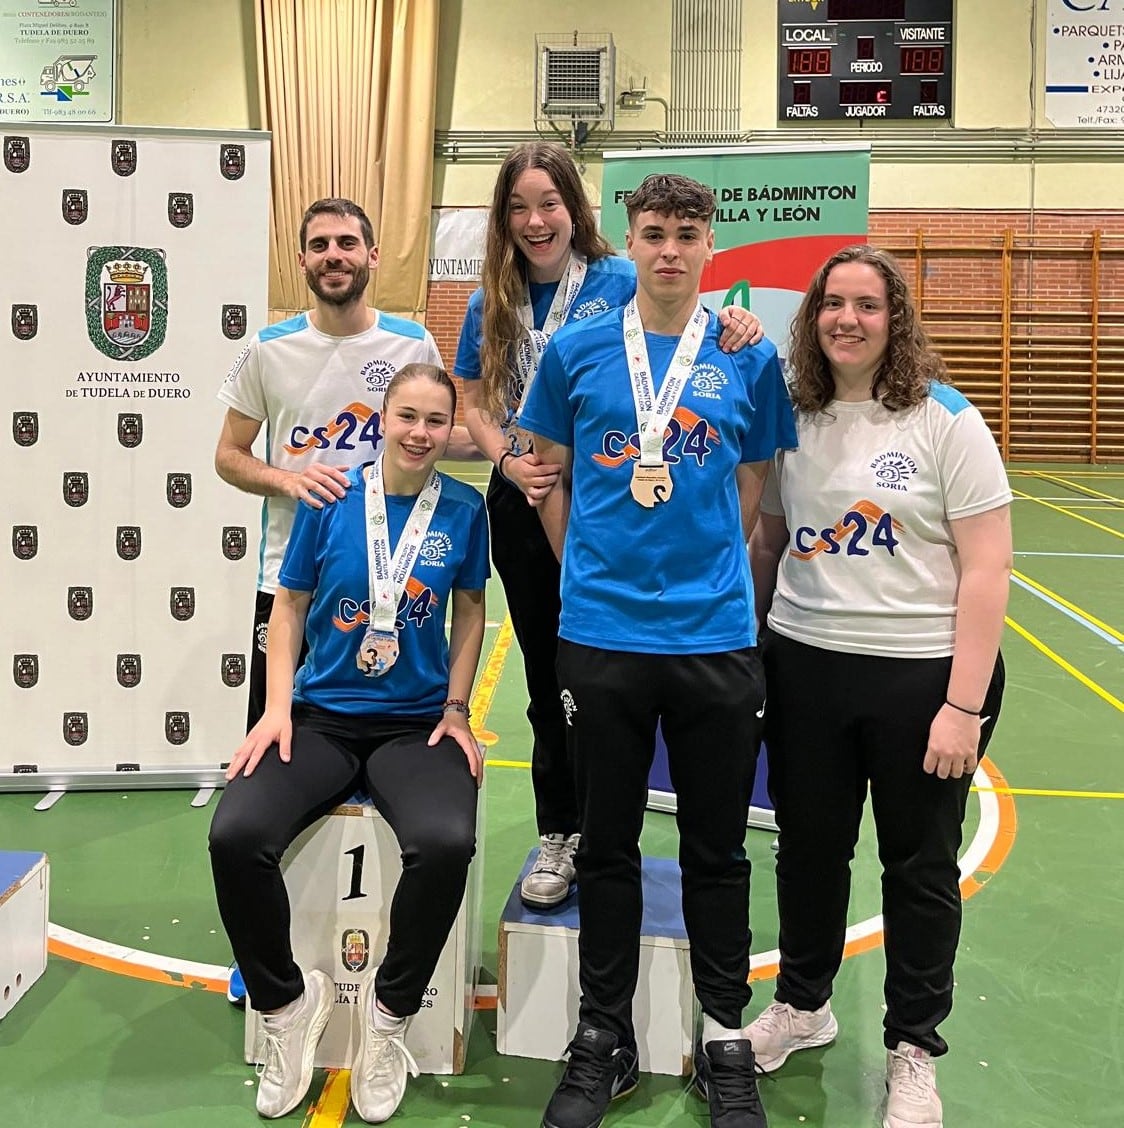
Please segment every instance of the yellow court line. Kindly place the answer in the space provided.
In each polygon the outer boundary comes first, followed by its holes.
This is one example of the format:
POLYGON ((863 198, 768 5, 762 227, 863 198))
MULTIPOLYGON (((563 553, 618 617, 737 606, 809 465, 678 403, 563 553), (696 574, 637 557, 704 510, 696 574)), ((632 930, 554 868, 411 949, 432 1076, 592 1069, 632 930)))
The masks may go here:
POLYGON ((1005 623, 1044 655, 1085 686, 1119 711, 1124 713, 1124 703, 1080 671, 1010 617, 1005 617, 1005 623))
POLYGON ((508 652, 515 637, 510 617, 506 613, 484 667, 477 680, 476 688, 471 698, 470 709, 474 720, 473 731, 477 738, 488 747, 494 744, 499 740, 497 735, 485 727, 498 687, 508 652))
POLYGON ((1124 500, 1069 480, 1040 471, 1034 471, 1030 474, 1038 479, 1043 480, 1082 492, 1091 497, 1098 498, 1114 502, 1118 504, 1124 504, 1124 500))
POLYGON ((1124 533, 1101 524, 1063 507, 1057 506, 1033 495, 1012 489, 1014 496, 1024 499, 1033 501, 1057 512, 1082 522, 1118 538, 1124 539, 1124 533))
POLYGON ((1012 575, 1036 590, 1052 599, 1087 622, 1097 627, 1110 635, 1118 641, 1124 643, 1124 634, 1118 631, 1076 605, 1017 570, 1012 570, 1012 575))
POLYGON ((317 1101, 310 1109, 301 1128, 339 1128, 345 1121, 350 1107, 349 1088, 350 1071, 346 1069, 333 1069, 327 1071, 324 1087, 317 1101))
POLYGON ((1105 792, 1051 789, 996 787, 989 788, 972 786, 971 790, 978 792, 991 792, 1003 795, 1060 798, 1083 798, 1106 800, 1124 800, 1124 792, 1105 792))
POLYGON ((508 760, 496 760, 488 759, 487 764, 488 769, 496 768, 531 769, 531 762, 508 760))
MULTIPOLYGON (((1092 478, 1102 480, 1124 479, 1124 471, 1072 471, 1067 473, 1068 478, 1092 478)), ((1018 470, 1007 468, 1008 476, 1019 476, 1032 477, 1045 472, 1033 470, 1018 470)))

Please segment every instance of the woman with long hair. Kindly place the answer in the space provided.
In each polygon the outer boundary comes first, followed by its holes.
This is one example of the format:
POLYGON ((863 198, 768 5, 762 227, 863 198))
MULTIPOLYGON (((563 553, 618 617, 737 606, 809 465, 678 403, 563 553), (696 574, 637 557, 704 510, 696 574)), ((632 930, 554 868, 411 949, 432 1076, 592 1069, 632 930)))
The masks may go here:
POLYGON ((958 855, 970 781, 994 731, 1002 697, 1005 671, 999 650, 1012 563, 1009 484, 994 440, 980 413, 953 386, 917 315, 901 271, 890 254, 858 245, 833 254, 816 274, 794 319, 788 379, 798 418, 799 449, 777 455, 750 549, 760 621, 769 627, 762 644, 768 696, 765 733, 771 791, 779 827, 777 862, 780 964, 775 1000, 747 1029, 761 1070, 776 1070, 792 1052, 830 1043, 839 1030, 829 1001, 844 949, 852 858, 869 789, 881 863, 886 962, 884 1036, 887 1053, 885 1128, 940 1128, 942 1115, 934 1062, 949 1049, 937 1029, 952 1009, 953 967, 961 926, 958 855))
POLYGON ((470 729, 468 704, 485 630, 484 590, 488 572, 488 531, 479 492, 434 470, 447 448, 455 416, 456 388, 442 368, 411 363, 397 371, 385 391, 382 417, 383 445, 375 461, 348 471, 349 487, 333 505, 298 508, 268 626, 266 710, 232 758, 210 832, 211 862, 220 912, 253 1006, 263 1013, 264 1055, 256 1108, 264 1118, 282 1117, 301 1101, 311 1081, 315 1051, 336 1000, 333 979, 321 969, 302 969, 294 962, 289 933, 289 903, 279 861, 298 834, 364 785, 393 830, 402 849, 403 871, 391 903, 388 950, 360 996, 360 1043, 351 1072, 351 1101, 364 1121, 381 1124, 396 1110, 415 1065, 403 1039, 407 1020, 418 1010, 460 906, 475 845, 477 793, 483 770, 481 751, 470 729), (309 656, 297 670, 298 652, 306 635, 309 656), (451 605, 451 628, 446 639, 446 610, 451 605))

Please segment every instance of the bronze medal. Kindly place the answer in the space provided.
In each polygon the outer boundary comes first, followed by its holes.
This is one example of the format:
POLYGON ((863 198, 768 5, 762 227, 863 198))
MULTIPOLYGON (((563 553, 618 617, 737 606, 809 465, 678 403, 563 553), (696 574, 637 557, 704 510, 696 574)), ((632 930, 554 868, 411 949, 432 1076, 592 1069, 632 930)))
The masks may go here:
POLYGON ((644 508, 654 508, 657 504, 668 501, 674 488, 667 463, 661 463, 656 466, 644 466, 639 461, 633 464, 633 472, 630 488, 633 498, 644 508))
POLYGON ((400 655, 396 632, 379 631, 369 627, 363 637, 356 659, 357 667, 368 677, 383 676, 395 663, 400 655))

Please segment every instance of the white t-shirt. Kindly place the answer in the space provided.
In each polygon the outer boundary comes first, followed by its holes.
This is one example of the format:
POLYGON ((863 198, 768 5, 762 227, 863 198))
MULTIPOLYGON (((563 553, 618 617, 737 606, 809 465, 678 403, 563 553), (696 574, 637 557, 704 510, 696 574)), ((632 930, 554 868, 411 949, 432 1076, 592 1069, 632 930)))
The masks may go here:
POLYGON ((913 408, 891 413, 876 402, 832 402, 821 414, 798 416, 799 450, 778 453, 769 474, 762 502, 762 511, 785 517, 790 539, 780 561, 769 626, 780 634, 825 649, 886 656, 940 657, 952 654, 960 566, 949 522, 1007 505, 1012 496, 996 444, 980 413, 952 386, 934 383, 927 398, 913 408))
MULTIPOLYGON (((313 327, 306 312, 259 331, 247 346, 217 394, 221 403, 266 424, 266 463, 283 469, 298 471, 314 462, 349 468, 371 461, 380 445, 379 423, 384 391, 395 371, 409 363, 443 364, 431 334, 420 324, 376 311, 373 327, 351 337, 334 337, 313 327)), ((273 594, 277 588, 279 570, 298 503, 286 496, 263 498, 262 536, 257 590, 273 594)))

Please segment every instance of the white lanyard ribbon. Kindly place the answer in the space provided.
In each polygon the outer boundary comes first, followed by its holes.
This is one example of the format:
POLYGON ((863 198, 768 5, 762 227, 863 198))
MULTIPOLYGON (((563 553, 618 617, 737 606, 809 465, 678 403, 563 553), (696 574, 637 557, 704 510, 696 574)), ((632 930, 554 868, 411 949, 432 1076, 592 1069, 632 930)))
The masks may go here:
POLYGON ((417 497, 392 556, 389 543, 389 533, 382 470, 383 456, 381 452, 371 468, 365 492, 365 513, 367 529, 367 556, 369 581, 370 629, 379 634, 393 636, 398 605, 427 532, 441 492, 440 478, 435 469, 417 497))
POLYGON ((576 250, 572 250, 565 275, 559 282, 541 330, 535 328, 529 285, 525 285, 519 316, 525 331, 516 348, 514 357, 515 397, 518 401, 514 407, 512 423, 517 423, 534 381, 542 355, 551 336, 565 322, 585 280, 587 269, 587 258, 576 250))
POLYGON ((657 467, 663 464, 664 433, 687 385, 708 323, 708 315, 701 304, 697 304, 692 316, 680 337, 658 396, 655 391, 643 327, 634 296, 628 303, 623 314, 624 339, 637 422, 637 430, 640 446, 640 466, 657 467))

